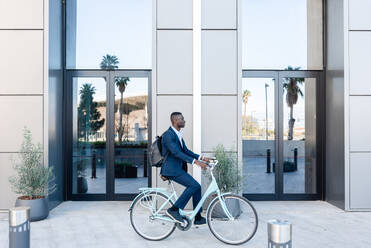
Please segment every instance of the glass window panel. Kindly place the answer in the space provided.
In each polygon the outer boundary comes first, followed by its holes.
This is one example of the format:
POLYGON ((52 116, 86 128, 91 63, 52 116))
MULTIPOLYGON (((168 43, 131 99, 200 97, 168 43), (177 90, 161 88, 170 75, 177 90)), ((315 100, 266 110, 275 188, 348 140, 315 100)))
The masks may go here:
POLYGON ((115 77, 114 81, 115 87, 115 105, 114 109, 115 115, 114 121, 115 131, 115 148, 114 152, 115 174, 115 193, 138 193, 139 188, 148 186, 148 164, 147 157, 148 135, 148 113, 147 109, 148 103, 148 78, 119 77, 115 77))
POLYGON ((283 125, 284 129, 283 136, 283 153, 284 162, 283 166, 284 172, 284 193, 317 193, 316 182, 317 175, 316 133, 316 78, 284 78, 283 107, 283 125))
POLYGON ((241 13, 242 25, 241 24, 242 35, 242 69, 284 69, 290 66, 304 70, 323 70, 323 53, 322 0, 242 0, 241 13))
POLYGON ((72 173, 73 193, 85 194, 86 193, 106 193, 106 82, 104 78, 94 77, 74 77, 73 80, 73 153, 73 171, 72 173))
POLYGON ((118 60, 117 64, 118 68, 136 69, 148 69, 152 68, 151 64, 152 56, 152 0, 67 0, 67 68, 72 69, 76 68, 81 69, 94 69, 101 68, 101 63, 103 56, 109 55, 116 56, 118 60))
POLYGON ((273 172, 273 165, 275 161, 275 123, 274 119, 275 107, 275 96, 274 98, 275 86, 274 79, 270 78, 243 78, 242 85, 242 126, 243 174, 247 177, 244 181, 244 193, 248 193, 252 194, 259 193, 275 193, 275 175, 273 172))

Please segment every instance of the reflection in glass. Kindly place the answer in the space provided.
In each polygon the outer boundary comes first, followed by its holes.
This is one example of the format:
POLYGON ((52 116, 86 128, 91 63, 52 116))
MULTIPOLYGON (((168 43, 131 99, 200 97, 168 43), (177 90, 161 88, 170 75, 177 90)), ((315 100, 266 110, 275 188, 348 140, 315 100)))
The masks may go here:
POLYGON ((148 114, 147 110, 148 100, 148 78, 115 77, 114 81, 115 87, 114 119, 115 133, 115 147, 114 156, 115 178, 115 193, 137 193, 139 188, 148 186, 147 161, 148 129, 147 123, 148 121, 148 114))
POLYGON ((289 65, 293 65, 299 67, 303 70, 323 70, 323 44, 322 25, 323 21, 322 10, 322 1, 310 0, 241 0, 242 60, 242 69, 284 69, 289 65))
POLYGON ((274 115, 275 99, 274 94, 275 90, 274 83, 274 79, 270 78, 243 78, 242 85, 242 124, 243 174, 247 177, 244 184, 244 193, 275 193, 275 177, 273 171, 273 164, 275 161, 275 126, 274 115))
POLYGON ((284 141, 283 145, 284 159, 283 163, 284 175, 284 193, 316 193, 316 78, 292 78, 284 78, 283 89, 283 107, 284 105, 283 118, 284 126, 283 135, 284 141))
POLYGON ((120 60, 119 68, 131 69, 152 68, 151 64, 152 58, 152 1, 148 0, 68 0, 66 3, 66 45, 67 59, 66 63, 68 69, 96 69, 100 67, 99 63, 106 54, 116 55, 120 60))
POLYGON ((73 80, 73 165, 73 193, 85 194, 86 193, 106 193, 106 161, 105 157, 106 153, 106 81, 102 78, 75 77, 73 80))

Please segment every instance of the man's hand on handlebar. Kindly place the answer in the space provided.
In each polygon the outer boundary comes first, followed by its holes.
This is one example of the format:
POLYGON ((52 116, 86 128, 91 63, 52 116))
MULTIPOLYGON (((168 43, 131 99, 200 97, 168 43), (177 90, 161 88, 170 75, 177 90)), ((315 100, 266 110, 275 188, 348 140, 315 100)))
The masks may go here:
POLYGON ((211 158, 202 156, 201 159, 201 160, 209 163, 210 162, 213 160, 215 160, 215 158, 211 158))
POLYGON ((208 168, 208 164, 205 163, 199 160, 195 160, 195 164, 199 166, 204 170, 206 170, 208 168))

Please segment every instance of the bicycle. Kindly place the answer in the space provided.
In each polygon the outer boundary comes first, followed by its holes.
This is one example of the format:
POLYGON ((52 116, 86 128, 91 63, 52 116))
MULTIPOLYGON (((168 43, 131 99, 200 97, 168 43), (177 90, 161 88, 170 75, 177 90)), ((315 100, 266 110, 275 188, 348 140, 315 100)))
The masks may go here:
POLYGON ((176 228, 182 231, 189 230, 197 213, 200 209, 207 198, 207 197, 216 192, 216 197, 209 203, 206 213, 206 218, 208 226, 213 235, 219 240, 227 244, 234 245, 239 245, 248 241, 255 235, 258 225, 258 218, 256 210, 250 202, 245 198, 239 195, 231 193, 221 193, 213 174, 213 170, 218 164, 218 160, 213 160, 208 163, 212 180, 208 188, 199 203, 193 211, 189 211, 179 210, 185 222, 183 226, 166 215, 166 210, 171 207, 178 198, 172 181, 168 180, 172 187, 172 194, 169 195, 166 188, 140 188, 141 193, 134 199, 129 208, 131 224, 138 235, 148 240, 157 241, 162 240, 170 236, 176 228))

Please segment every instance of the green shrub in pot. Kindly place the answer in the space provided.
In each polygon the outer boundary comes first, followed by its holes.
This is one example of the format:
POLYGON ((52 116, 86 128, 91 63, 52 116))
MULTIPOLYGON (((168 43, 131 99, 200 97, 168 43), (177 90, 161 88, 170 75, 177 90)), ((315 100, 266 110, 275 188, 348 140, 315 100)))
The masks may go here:
POLYGON ((53 166, 46 167, 43 163, 43 149, 40 143, 34 144, 32 140, 32 135, 30 130, 25 127, 24 130, 24 140, 18 153, 19 159, 12 159, 14 169, 16 173, 15 175, 10 177, 9 180, 13 191, 20 196, 16 200, 16 206, 28 206, 31 208, 30 217, 30 221, 35 221, 45 219, 49 213, 47 196, 56 190, 55 177, 53 171, 53 166))
MULTIPOLYGON (((219 145, 213 149, 214 156, 218 161, 218 165, 213 169, 213 174, 220 189, 222 193, 232 192, 230 193, 240 193, 242 190, 242 185, 244 178, 238 164, 237 154, 233 152, 228 152, 223 145, 219 145)), ((238 216, 240 213, 240 209, 239 202, 233 199, 225 203, 233 216, 238 216)), ((215 208, 219 210, 214 211, 214 218, 226 218, 225 214, 221 206, 217 205, 215 208)), ((211 181, 211 176, 208 172, 207 176, 211 181)), ((213 198, 217 197, 213 194, 213 198)))
MULTIPOLYGON (((223 145, 219 144, 218 146, 214 148, 213 152, 215 158, 219 161, 218 164, 213 171, 214 176, 220 189, 223 193, 228 192, 238 193, 241 191, 242 185, 244 178, 239 168, 238 167, 237 154, 233 152, 228 152, 223 145)), ((211 179, 211 175, 207 174, 210 181, 211 179)))

